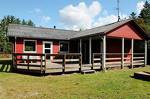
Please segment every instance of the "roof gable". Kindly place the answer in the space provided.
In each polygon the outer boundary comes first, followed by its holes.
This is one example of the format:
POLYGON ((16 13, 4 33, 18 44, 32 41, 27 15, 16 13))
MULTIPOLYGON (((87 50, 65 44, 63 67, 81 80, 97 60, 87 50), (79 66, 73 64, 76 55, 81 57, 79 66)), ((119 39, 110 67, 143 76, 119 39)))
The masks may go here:
POLYGON ((137 27, 135 23, 132 22, 134 21, 129 21, 131 22, 128 22, 116 28, 112 29, 112 30, 107 32, 106 35, 109 37, 113 37, 126 38, 131 39, 144 40, 145 38, 144 30, 143 32, 138 26, 137 27))

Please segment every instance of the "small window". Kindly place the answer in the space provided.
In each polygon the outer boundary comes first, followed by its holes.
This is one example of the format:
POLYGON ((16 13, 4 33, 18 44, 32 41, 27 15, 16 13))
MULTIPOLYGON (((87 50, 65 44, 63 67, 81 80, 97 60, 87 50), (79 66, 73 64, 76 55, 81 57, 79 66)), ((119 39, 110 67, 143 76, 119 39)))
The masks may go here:
POLYGON ((36 50, 36 42, 34 41, 29 41, 31 40, 27 41, 26 39, 25 43, 24 47, 25 45, 24 49, 25 47, 24 51, 27 52, 35 52, 36 50))
POLYGON ((68 46, 69 46, 68 42, 60 42, 60 52, 68 52, 68 46))

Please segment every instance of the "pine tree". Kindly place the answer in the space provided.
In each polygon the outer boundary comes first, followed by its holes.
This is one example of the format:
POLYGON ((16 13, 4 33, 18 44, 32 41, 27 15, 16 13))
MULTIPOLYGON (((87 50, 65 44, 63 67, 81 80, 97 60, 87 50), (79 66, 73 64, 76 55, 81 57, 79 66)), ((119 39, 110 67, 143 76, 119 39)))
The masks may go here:
POLYGON ((26 21, 23 19, 21 24, 23 25, 27 25, 26 21))
POLYGON ((28 20, 27 23, 27 25, 31 26, 35 26, 35 24, 31 21, 33 20, 28 20))
POLYGON ((144 21, 146 24, 150 24, 150 3, 147 1, 146 0, 144 7, 141 11, 139 17, 140 18, 144 19, 144 21))
POLYGON ((134 20, 137 19, 136 13, 134 12, 132 12, 129 17, 129 18, 134 20))

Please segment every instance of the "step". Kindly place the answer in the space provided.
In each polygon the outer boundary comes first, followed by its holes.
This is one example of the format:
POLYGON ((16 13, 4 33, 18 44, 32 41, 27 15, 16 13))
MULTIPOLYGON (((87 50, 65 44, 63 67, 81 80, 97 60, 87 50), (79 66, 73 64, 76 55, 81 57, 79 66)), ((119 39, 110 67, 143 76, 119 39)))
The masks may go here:
POLYGON ((82 69, 81 74, 88 74, 95 73, 95 70, 83 70, 82 69))
POLYGON ((135 72, 134 75, 135 78, 140 79, 146 80, 150 81, 150 72, 135 72))

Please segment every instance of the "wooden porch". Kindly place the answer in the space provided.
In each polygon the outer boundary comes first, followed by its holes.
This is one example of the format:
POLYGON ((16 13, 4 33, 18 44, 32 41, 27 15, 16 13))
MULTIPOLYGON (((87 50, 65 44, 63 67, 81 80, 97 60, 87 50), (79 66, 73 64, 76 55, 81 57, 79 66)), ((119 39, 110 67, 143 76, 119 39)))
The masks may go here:
MULTIPOLYGON (((27 72, 35 72, 43 74, 48 73, 57 73, 76 72, 81 72, 87 70, 104 70, 103 55, 103 53, 93 53, 92 58, 92 64, 82 64, 82 54, 78 53, 74 53, 58 54, 40 54, 22 53, 13 53, 13 65, 16 70, 23 70, 27 72), (50 57, 50 59, 47 59, 47 57, 50 57)), ((124 67, 128 67, 133 68, 136 66, 144 66, 145 64, 145 54, 143 53, 135 53, 134 52, 133 57, 125 57, 127 56, 125 55, 130 53, 124 53, 124 57, 122 57, 122 53, 107 53, 106 56, 105 69, 118 67, 123 69, 124 67)), ((132 55, 132 54, 129 55, 133 56, 132 55)))

